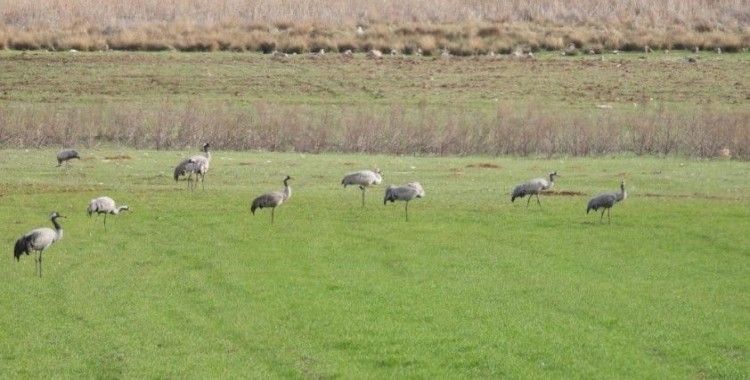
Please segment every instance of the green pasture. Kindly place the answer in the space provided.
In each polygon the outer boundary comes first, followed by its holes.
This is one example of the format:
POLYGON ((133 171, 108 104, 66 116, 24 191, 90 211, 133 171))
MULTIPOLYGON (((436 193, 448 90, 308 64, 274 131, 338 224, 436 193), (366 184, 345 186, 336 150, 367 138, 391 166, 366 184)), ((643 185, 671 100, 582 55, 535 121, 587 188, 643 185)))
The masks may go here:
POLYGON ((85 159, 57 169, 53 150, 0 150, 0 268, 0 375, 13 378, 335 378, 746 378, 750 373, 750 166, 744 162, 632 157, 533 159, 476 157, 446 158, 400 156, 322 155, 215 151, 205 189, 191 192, 171 178, 173 165, 194 151, 147 151, 111 148, 81 152, 85 159), (35 277, 33 257, 12 260, 14 239, 34 227, 51 226, 47 216, 53 209, 68 217, 62 220, 65 236, 45 253, 44 278, 35 277), (542 197, 542 205, 509 202, 511 186, 553 170, 561 174, 553 194, 542 197), (598 215, 584 214, 587 199, 598 192, 615 190, 624 178, 630 197, 612 210, 612 224, 600 224, 598 215), (253 196, 282 187, 281 180, 288 174, 294 177, 292 199, 277 210, 274 226, 266 209, 253 216, 248 209, 253 196), (382 205, 384 186, 417 180, 423 184, 427 196, 409 204, 410 221, 403 221, 403 203, 382 205), (361 208, 358 189, 339 186, 340 178, 349 171, 374 167, 384 170, 384 184, 368 191, 366 208, 361 208), (105 233, 101 218, 89 218, 85 212, 89 199, 107 194, 133 211, 109 218, 105 233))
POLYGON ((29 104, 82 107, 102 104, 121 103, 153 105, 161 103, 210 102, 239 106, 262 102, 278 104, 324 106, 359 106, 364 107, 402 105, 409 108, 428 106, 449 106, 494 112, 498 105, 543 107, 557 109, 593 109, 597 105, 611 105, 616 110, 629 110, 636 106, 654 106, 689 110, 708 107, 733 110, 745 108, 750 92, 750 53, 718 54, 709 52, 696 54, 682 52, 642 54, 637 53, 563 57, 558 53, 539 53, 534 60, 514 59, 509 56, 442 59, 434 57, 389 57, 375 61, 358 54, 348 59, 332 52, 318 59, 303 53, 278 62, 267 55, 255 53, 97 52, 88 53, 0 51, 0 106, 23 106, 29 104))

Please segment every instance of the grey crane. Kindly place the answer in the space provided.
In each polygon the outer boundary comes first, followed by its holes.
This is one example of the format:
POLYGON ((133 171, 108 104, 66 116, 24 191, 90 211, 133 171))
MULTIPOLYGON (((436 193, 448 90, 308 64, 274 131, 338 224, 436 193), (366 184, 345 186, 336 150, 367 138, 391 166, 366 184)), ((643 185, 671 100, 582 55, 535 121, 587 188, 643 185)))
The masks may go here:
POLYGON ((174 170, 174 178, 177 182, 181 176, 187 176, 188 188, 194 191, 196 183, 193 182, 193 174, 195 174, 195 181, 197 183, 199 176, 204 190, 205 190, 205 175, 209 169, 211 157, 210 149, 210 144, 206 142, 203 146, 203 154, 195 155, 184 160, 177 165, 174 170))
POLYGON ((528 195, 527 206, 528 207, 531 199, 535 194, 540 208, 541 204, 539 198, 539 194, 543 191, 551 189, 554 185, 554 179, 559 176, 556 171, 548 173, 548 178, 536 178, 518 185, 513 189, 511 199, 512 203, 517 198, 522 198, 528 195))
POLYGON ((398 200, 401 201, 405 201, 405 213, 406 221, 408 221, 408 205, 410 200, 417 198, 421 198, 425 196, 425 191, 419 182, 411 182, 401 186, 390 185, 386 188, 384 200, 384 206, 389 201, 393 203, 398 200))
POLYGON ((287 175, 283 181, 284 187, 283 191, 278 191, 266 193, 254 199, 251 206, 251 211, 254 215, 256 209, 271 208, 271 223, 273 225, 275 208, 288 201, 292 194, 292 190, 287 181, 294 179, 287 175))
POLYGON ((596 195, 588 202, 586 213, 588 214, 590 210, 598 211, 598 209, 602 209, 600 220, 602 223, 604 211, 607 211, 608 217, 608 222, 611 223, 611 208, 617 203, 626 199, 628 194, 625 190, 625 182, 621 180, 620 191, 607 192, 596 195))
POLYGON ((32 230, 22 236, 16 241, 14 249, 14 257, 18 262, 22 254, 28 255, 33 251, 39 252, 36 261, 36 266, 39 277, 42 277, 42 257, 43 251, 50 247, 54 243, 62 238, 63 234, 63 230, 57 219, 65 217, 55 212, 50 213, 50 219, 56 229, 53 229, 45 227, 32 230))
POLYGON ((76 150, 71 149, 67 149, 61 151, 57 153, 57 159, 58 163, 57 167, 61 166, 64 163, 68 164, 66 163, 70 160, 75 159, 80 159, 80 155, 79 154, 76 150))
POLYGON ((362 193, 362 207, 365 207, 365 192, 368 186, 379 185, 382 181, 382 171, 377 168, 373 170, 363 170, 346 174, 341 182, 345 189, 348 185, 357 185, 360 189, 362 193))
POLYGON ((107 215, 110 214, 116 215, 123 211, 129 210, 129 206, 123 205, 118 207, 113 199, 107 196, 102 196, 91 200, 87 209, 87 212, 90 217, 95 213, 98 215, 100 214, 104 214, 104 227, 106 231, 106 225, 107 215))

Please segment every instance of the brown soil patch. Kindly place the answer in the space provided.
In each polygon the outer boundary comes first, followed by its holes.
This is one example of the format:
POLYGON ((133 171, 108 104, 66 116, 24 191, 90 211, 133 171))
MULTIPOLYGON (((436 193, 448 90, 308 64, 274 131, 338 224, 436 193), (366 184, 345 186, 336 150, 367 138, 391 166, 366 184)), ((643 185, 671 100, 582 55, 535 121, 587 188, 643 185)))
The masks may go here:
POLYGON ((491 163, 479 163, 477 164, 470 164, 465 167, 470 168, 480 168, 497 169, 501 168, 501 166, 491 163))
POLYGON ((132 159, 132 157, 128 155, 116 155, 112 156, 105 156, 104 158, 108 160, 128 160, 132 159))
POLYGON ((543 193, 546 195, 559 196, 581 196, 585 195, 584 193, 576 191, 554 191, 552 192, 547 192, 543 193))
POLYGON ((244 161, 237 164, 240 166, 248 166, 253 165, 256 163, 252 161, 244 161))

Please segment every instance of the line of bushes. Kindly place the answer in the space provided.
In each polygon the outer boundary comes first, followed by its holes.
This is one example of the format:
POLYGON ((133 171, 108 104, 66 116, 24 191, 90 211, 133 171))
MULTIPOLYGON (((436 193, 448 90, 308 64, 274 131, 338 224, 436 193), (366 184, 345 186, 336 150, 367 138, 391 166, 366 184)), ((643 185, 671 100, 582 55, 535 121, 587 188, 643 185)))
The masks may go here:
POLYGON ((210 141, 219 149, 318 152, 346 152, 442 155, 567 155, 580 156, 624 153, 663 155, 675 154, 702 157, 728 156, 745 159, 750 157, 750 111, 721 111, 708 108, 689 113, 657 109, 636 111, 598 110, 574 112, 563 114, 531 107, 524 110, 501 106, 491 115, 464 110, 411 109, 395 106, 379 109, 350 106, 315 107, 278 105, 260 102, 248 108, 197 103, 183 104, 165 104, 145 108, 141 105, 82 106, 54 109, 37 105, 0 107, 0 147, 90 146, 118 144, 139 148, 174 149, 210 141))

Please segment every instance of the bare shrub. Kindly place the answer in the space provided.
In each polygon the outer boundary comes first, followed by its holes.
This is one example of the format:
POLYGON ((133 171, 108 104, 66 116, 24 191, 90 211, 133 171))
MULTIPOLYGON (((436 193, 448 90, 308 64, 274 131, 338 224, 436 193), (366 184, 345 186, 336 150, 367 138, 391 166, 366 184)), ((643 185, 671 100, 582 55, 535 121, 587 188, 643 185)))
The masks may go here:
POLYGON ((162 103, 145 107, 140 104, 83 105, 54 109, 46 105, 0 106, 0 145, 19 147, 123 145, 139 148, 173 149, 196 145, 208 139, 218 147, 241 150, 258 149, 271 151, 326 152, 457 155, 487 154, 492 155, 544 156, 567 155, 579 156, 613 154, 628 152, 643 155, 681 154, 702 157, 718 157, 728 150, 734 158, 750 159, 750 133, 747 126, 750 121, 750 112, 718 110, 707 108, 688 113, 661 108, 622 112, 611 110, 579 111, 543 111, 543 107, 531 105, 522 109, 502 104, 491 114, 462 109, 446 109, 420 105, 416 107, 390 106, 321 106, 281 105, 258 101, 249 107, 193 101, 184 104, 162 103))

